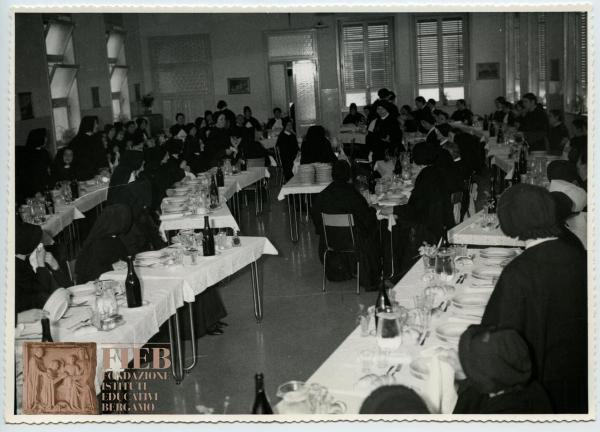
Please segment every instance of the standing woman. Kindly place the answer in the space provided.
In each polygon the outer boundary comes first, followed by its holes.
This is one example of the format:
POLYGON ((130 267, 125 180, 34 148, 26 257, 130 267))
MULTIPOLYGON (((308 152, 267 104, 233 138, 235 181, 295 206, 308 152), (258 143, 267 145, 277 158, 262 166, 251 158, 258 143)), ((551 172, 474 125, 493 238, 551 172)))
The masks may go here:
POLYGON ((206 144, 206 151, 209 164, 210 167, 214 167, 218 166, 221 160, 233 153, 231 148, 230 134, 227 128, 227 121, 225 113, 220 113, 217 117, 215 127, 213 128, 208 136, 206 144))
POLYGON ((392 155, 404 150, 402 143, 402 132, 398 123, 397 118, 393 117, 390 113, 393 109, 393 105, 386 101, 381 101, 377 107, 377 118, 371 121, 368 127, 368 131, 366 139, 367 148, 369 152, 369 157, 372 162, 385 159, 385 153, 388 149, 392 155))
POLYGON ((308 129, 301 148, 301 164, 320 163, 331 163, 336 162, 337 158, 332 149, 331 142, 325 137, 325 130, 322 126, 314 125, 308 129))
POLYGON ((48 152, 45 147, 47 142, 47 130, 43 128, 31 130, 28 135, 25 148, 19 148, 16 157, 16 180, 17 198, 24 198, 31 197, 39 192, 43 193, 50 180, 50 170, 51 160, 48 152))
POLYGON ((78 133, 71 143, 71 147, 74 152, 75 159, 77 163, 76 170, 78 180, 90 180, 98 173, 100 169, 108 166, 108 162, 106 158, 106 152, 100 139, 94 135, 98 128, 98 118, 95 116, 84 116, 81 121, 78 133))
POLYGON ((498 214, 501 230, 508 236, 525 241, 525 251, 515 258, 503 269, 484 312, 481 325, 514 329, 522 335, 530 349, 533 362, 532 379, 539 381, 548 393, 555 413, 588 413, 587 296, 587 275, 586 254, 583 249, 561 237, 562 232, 556 210, 556 205, 549 191, 544 188, 527 184, 518 184, 511 187, 502 194, 498 206, 498 214))
POLYGON ((279 151, 284 177, 287 182, 293 177, 293 165, 299 150, 298 145, 297 137, 293 130, 293 125, 290 119, 285 124, 285 128, 283 132, 278 135, 276 146, 279 151))

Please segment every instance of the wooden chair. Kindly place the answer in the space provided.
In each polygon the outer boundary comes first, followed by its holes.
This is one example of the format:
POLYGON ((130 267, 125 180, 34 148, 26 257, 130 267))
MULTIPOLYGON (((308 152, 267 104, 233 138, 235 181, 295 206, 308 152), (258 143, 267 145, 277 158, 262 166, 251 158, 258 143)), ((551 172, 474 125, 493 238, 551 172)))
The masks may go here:
POLYGON ((356 293, 360 295, 360 263, 359 252, 356 247, 356 238, 354 232, 354 223, 352 214, 329 214, 321 213, 323 224, 323 228, 325 244, 326 249, 323 256, 323 282, 322 289, 324 293, 326 289, 326 259, 329 252, 352 254, 356 260, 356 293), (336 240, 327 236, 328 228, 346 229, 347 235, 344 241, 339 238, 336 240))

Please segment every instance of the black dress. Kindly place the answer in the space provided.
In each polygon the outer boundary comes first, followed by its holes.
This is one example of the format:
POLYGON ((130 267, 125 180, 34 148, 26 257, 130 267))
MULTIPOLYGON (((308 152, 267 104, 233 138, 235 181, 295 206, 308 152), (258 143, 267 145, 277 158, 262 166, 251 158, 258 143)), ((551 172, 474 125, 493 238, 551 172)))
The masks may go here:
POLYGON ((562 122, 558 124, 550 127, 548 135, 549 145, 549 151, 554 155, 561 155, 564 145, 562 142, 564 138, 569 139, 569 133, 567 127, 562 122))
POLYGON ((29 197, 33 197, 38 192, 44 192, 50 181, 50 170, 51 160, 47 150, 44 148, 37 149, 29 147, 17 146, 15 154, 15 184, 17 195, 17 200, 20 202, 29 197))
POLYGON ((293 164, 299 149, 296 135, 292 133, 288 134, 283 132, 279 134, 276 145, 279 150, 285 180, 287 181, 293 177, 293 164))
POLYGON ((512 328, 520 332, 531 349, 533 368, 532 378, 540 382, 547 392, 556 413, 588 413, 587 388, 587 275, 586 254, 578 246, 561 239, 546 241, 527 249, 504 268, 486 308, 481 324, 512 328))
POLYGON ((546 142, 548 131, 548 119, 545 111, 542 106, 538 104, 534 110, 525 113, 523 117, 519 121, 519 130, 523 132, 528 143, 531 151, 535 151, 546 150, 546 142))
POLYGON ((104 273, 112 270, 112 264, 120 260, 126 260, 128 254, 125 246, 121 240, 117 237, 110 236, 97 239, 88 248, 84 248, 81 252, 77 259, 76 266, 77 283, 84 283, 95 280, 104 273))
POLYGON ((472 123, 473 114, 469 109, 465 108, 463 109, 459 109, 453 112, 451 116, 451 120, 455 121, 459 121, 470 126, 472 123))
POLYGON ((108 166, 108 162, 106 156, 106 152, 100 139, 94 135, 89 135, 84 133, 75 137, 72 142, 71 146, 74 152, 74 158, 76 166, 77 179, 81 181, 93 179, 98 173, 100 169, 108 166))
POLYGON ((392 154, 396 154, 405 150, 402 145, 402 132, 396 118, 389 114, 386 118, 377 117, 373 130, 368 132, 366 138, 366 144, 369 152, 373 152, 372 159, 373 162, 385 159, 385 151, 389 150, 392 154), (383 140, 389 138, 389 142, 383 140))
POLYGON ((205 149, 209 167, 216 167, 226 156, 226 150, 231 146, 229 130, 222 128, 217 128, 213 128, 208 136, 205 149))
POLYGON ((486 394, 479 393, 477 389, 467 380, 460 383, 458 393, 458 399, 453 414, 552 414, 553 412, 551 404, 545 391, 539 383, 535 381, 523 387, 518 387, 502 394, 491 397, 486 394))
POLYGON ((332 149, 330 142, 326 138, 320 141, 306 140, 302 143, 301 152, 301 164, 320 163, 330 163, 335 162, 337 158, 332 149))
POLYGON ((15 311, 18 313, 30 309, 41 309, 54 290, 60 286, 53 276, 51 270, 46 267, 38 268, 35 273, 27 260, 15 258, 15 311))
MULTIPOLYGON (((319 257, 322 261, 325 248, 325 241, 321 213, 332 214, 352 214, 355 226, 356 243, 360 252, 360 284, 368 290, 375 289, 380 276, 382 266, 378 224, 374 209, 368 205, 365 199, 355 188, 351 183, 333 182, 318 195, 313 204, 311 212, 312 218, 319 236, 319 257)), ((348 254, 342 254, 328 253, 327 258, 326 275, 329 280, 349 280, 355 272, 357 262, 348 254)), ((328 228, 328 239, 330 244, 348 236, 346 228, 328 228)))

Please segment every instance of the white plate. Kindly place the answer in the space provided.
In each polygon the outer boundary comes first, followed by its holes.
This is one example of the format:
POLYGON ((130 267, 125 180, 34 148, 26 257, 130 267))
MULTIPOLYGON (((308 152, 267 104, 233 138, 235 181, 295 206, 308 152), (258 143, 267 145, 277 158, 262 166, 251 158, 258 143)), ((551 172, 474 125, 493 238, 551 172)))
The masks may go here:
POLYGON ((455 307, 462 309, 484 309, 488 302, 490 297, 490 295, 482 293, 466 293, 457 295, 453 299, 453 303, 455 307))
POLYGON ((160 250, 152 250, 154 251, 149 251, 138 253, 136 256, 136 260, 150 259, 155 258, 160 258, 166 255, 164 251, 160 250))
POLYGON ((512 258, 498 257, 497 259, 496 257, 492 258, 483 258, 482 256, 481 260, 481 264, 485 266, 499 267, 504 267, 510 262, 512 258))
POLYGON ((458 343, 460 337, 470 324, 468 323, 458 323, 447 323, 439 325, 435 330, 436 336, 441 340, 445 342, 454 343, 458 343))
POLYGON ((503 268, 499 266, 487 266, 478 268, 472 270, 472 276, 477 279, 491 281, 491 280, 499 278, 503 270, 503 268))
POLYGON ((69 306, 69 300, 70 296, 68 291, 64 288, 57 288, 51 295, 46 302, 43 308, 43 310, 47 312, 49 316, 48 317, 52 322, 58 321, 65 313, 69 306))
POLYGON ((402 204, 402 202, 398 200, 387 200, 386 199, 378 201, 378 204, 381 206, 391 207, 398 206, 402 204))
POLYGON ((410 374, 419 379, 425 380, 429 376, 430 370, 431 358, 420 357, 412 361, 409 365, 410 374))
POLYGON ((480 256, 484 258, 508 258, 516 256, 516 250, 509 248, 501 248, 493 247, 484 249, 480 252, 480 256))

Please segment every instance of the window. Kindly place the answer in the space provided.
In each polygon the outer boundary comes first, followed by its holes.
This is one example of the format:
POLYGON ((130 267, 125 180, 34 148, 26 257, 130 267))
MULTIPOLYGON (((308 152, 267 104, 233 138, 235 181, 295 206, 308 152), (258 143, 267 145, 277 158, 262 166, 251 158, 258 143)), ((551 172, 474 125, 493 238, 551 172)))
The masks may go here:
POLYGON ((520 21, 521 17, 519 13, 507 13, 505 16, 505 24, 506 32, 505 36, 506 50, 506 66, 505 70, 506 82, 506 98, 511 101, 516 101, 520 99, 521 93, 521 82, 520 39, 521 31, 520 21))
POLYGON ((362 106, 374 102, 377 98, 377 91, 381 88, 393 89, 393 61, 392 26, 390 20, 355 23, 340 23, 340 65, 342 73, 344 105, 346 108, 352 103, 362 106))
POLYGON ((79 70, 79 66, 75 64, 73 45, 73 24, 68 16, 44 19, 44 27, 46 54, 52 103, 55 138, 60 147, 66 131, 78 128, 81 116, 80 111, 77 84, 77 74, 79 70))
POLYGON ((445 104, 465 97, 465 70, 464 17, 428 17, 416 19, 416 55, 418 86, 417 90, 418 94, 426 98, 432 98, 445 104))
POLYGON ((115 122, 120 121, 124 118, 130 119, 131 114, 127 76, 128 68, 126 64, 125 51, 125 33, 120 27, 114 26, 107 31, 107 51, 109 74, 110 78, 113 119, 115 122))
POLYGON ((546 104, 547 82, 547 67, 546 44, 546 18, 545 13, 537 13, 537 30, 538 52, 538 95, 540 100, 544 105, 546 104))
POLYGON ((577 79, 576 94, 578 102, 578 112, 585 113, 587 112, 587 61, 587 12, 580 12, 577 17, 577 79))

